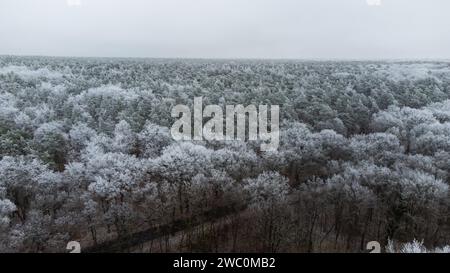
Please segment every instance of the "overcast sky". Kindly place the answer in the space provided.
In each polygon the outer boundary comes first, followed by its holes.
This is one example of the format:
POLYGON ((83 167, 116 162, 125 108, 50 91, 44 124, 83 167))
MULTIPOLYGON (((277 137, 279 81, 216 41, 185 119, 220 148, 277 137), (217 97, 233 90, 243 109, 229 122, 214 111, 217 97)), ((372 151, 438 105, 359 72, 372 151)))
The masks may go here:
POLYGON ((450 0, 445 0, 0 0, 0 54, 30 55, 78 56, 147 57, 224 58, 288 58, 311 59, 368 59, 441 58, 450 59, 450 0))

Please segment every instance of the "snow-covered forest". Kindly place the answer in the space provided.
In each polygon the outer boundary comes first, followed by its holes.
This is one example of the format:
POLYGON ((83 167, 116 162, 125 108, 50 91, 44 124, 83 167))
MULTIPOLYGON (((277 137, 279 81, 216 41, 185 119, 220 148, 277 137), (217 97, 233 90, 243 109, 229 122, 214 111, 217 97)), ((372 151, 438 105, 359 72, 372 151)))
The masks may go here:
POLYGON ((20 57, 2 56, 0 60, 0 252, 64 252, 68 241, 79 241, 85 251, 156 252, 364 252, 368 241, 379 241, 383 247, 394 241, 403 244, 418 240, 423 248, 446 249, 450 241, 450 62, 344 62, 119 59, 20 57), (169 133, 173 120, 169 111, 177 104, 191 105, 193 97, 202 96, 205 104, 280 105, 280 145, 277 152, 262 152, 257 142, 175 142, 169 133))

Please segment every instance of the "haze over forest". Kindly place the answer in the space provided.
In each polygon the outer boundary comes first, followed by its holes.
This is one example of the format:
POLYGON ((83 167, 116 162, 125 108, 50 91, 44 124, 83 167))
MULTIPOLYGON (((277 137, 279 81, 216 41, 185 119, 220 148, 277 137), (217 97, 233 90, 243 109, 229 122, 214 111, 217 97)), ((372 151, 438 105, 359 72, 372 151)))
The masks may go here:
POLYGON ((0 5, 0 54, 20 55, 116 57, 192 58, 270 58, 303 59, 450 59, 450 20, 448 16, 450 2, 445 0, 239 0, 43 0, 1 0, 0 5))

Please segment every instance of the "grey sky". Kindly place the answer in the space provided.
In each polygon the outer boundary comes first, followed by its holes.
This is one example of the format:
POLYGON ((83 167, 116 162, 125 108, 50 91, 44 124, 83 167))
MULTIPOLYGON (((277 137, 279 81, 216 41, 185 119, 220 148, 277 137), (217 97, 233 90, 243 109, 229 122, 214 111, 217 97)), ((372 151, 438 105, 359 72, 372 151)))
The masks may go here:
POLYGON ((159 57, 216 58, 269 58, 334 59, 441 58, 450 59, 450 1, 446 0, 0 0, 0 54, 77 56, 159 57))

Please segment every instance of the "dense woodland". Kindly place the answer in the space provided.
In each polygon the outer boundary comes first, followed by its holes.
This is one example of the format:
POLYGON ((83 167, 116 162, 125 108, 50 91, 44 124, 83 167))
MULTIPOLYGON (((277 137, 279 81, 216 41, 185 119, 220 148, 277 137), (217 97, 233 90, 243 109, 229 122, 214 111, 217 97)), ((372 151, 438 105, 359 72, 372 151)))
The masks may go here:
POLYGON ((158 252, 364 252, 368 241, 378 241, 384 246, 418 240, 428 249, 443 248, 450 243, 450 62, 318 62, 296 61, 113 59, 21 57, 2 56, 0 60, 0 252, 65 252, 67 241, 79 241, 84 249, 96 247, 101 250, 103 243, 125 240, 136 233, 158 231, 158 236, 117 251, 158 252), (281 137, 278 152, 261 152, 258 142, 174 142, 170 134, 172 107, 178 104, 192 105, 193 97, 203 96, 204 104, 258 104, 280 105, 281 137), (182 224, 183 229, 163 229, 182 224))

